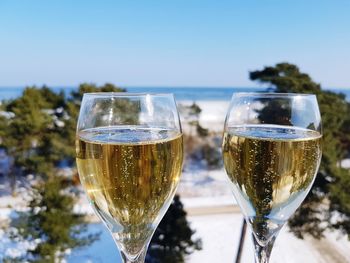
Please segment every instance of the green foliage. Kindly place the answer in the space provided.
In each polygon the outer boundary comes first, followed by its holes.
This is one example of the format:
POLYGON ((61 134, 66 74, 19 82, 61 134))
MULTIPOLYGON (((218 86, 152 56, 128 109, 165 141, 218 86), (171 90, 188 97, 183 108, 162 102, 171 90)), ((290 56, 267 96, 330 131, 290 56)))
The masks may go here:
POLYGON ((65 106, 63 94, 56 94, 46 87, 39 89, 35 87, 27 87, 24 91, 22 96, 5 104, 4 109, 5 111, 13 113, 14 117, 5 120, 6 126, 2 133, 2 146, 6 148, 9 155, 13 157, 15 166, 22 168, 24 173, 34 173, 42 175, 48 170, 52 169, 56 163, 65 157, 69 147, 61 137, 60 133, 63 129, 58 125, 63 122, 63 116, 58 114, 56 111, 64 108, 65 106))
POLYGON ((198 123, 196 124, 196 128, 197 134, 201 137, 207 137, 209 134, 209 130, 205 128, 204 128, 198 123))
POLYGON ((80 103, 85 92, 86 93, 105 92, 124 92, 127 90, 118 87, 113 84, 107 83, 102 86, 98 86, 92 83, 82 83, 84 84, 80 84, 78 90, 71 93, 71 96, 73 100, 76 104, 80 105, 80 103))
POLYGON ((306 93, 320 93, 321 89, 320 85, 312 81, 312 80, 307 74, 300 72, 299 68, 295 65, 287 63, 281 63, 273 67, 265 67, 263 70, 250 72, 250 79, 258 81, 265 84, 270 84, 275 91, 285 93, 285 92, 306 93))
POLYGON ((199 125, 199 116, 201 112, 202 111, 198 105, 194 102, 191 106, 187 106, 186 108, 189 121, 188 121, 191 126, 194 126, 198 127, 199 125))
POLYGON ((154 262, 159 263, 181 263, 185 262, 185 256, 190 254, 197 250, 201 250, 202 245, 200 239, 193 240, 194 231, 190 227, 186 217, 186 213, 184 210, 183 205, 178 195, 177 194, 154 234, 149 247, 147 262, 152 263, 154 262))
POLYGON ((12 222, 12 227, 17 228, 18 232, 13 238, 28 240, 34 242, 37 240, 42 240, 34 249, 27 251, 32 259, 31 262, 57 262, 57 258, 63 259, 65 250, 72 248, 89 245, 97 239, 98 235, 81 236, 87 226, 84 220, 84 215, 73 213, 74 199, 71 195, 66 192, 66 182, 60 177, 54 176, 33 187, 33 195, 29 205, 30 212, 19 212, 20 217, 12 222))
POLYGON ((206 161, 209 169, 217 169, 222 167, 222 158, 221 149, 218 147, 214 145, 207 143, 208 144, 204 144, 201 149, 203 157, 206 161))
MULTIPOLYGON (((80 106, 84 93, 101 92, 125 92, 125 89, 120 88, 112 84, 108 83, 102 86, 98 86, 94 84, 83 83, 79 86, 77 91, 73 91, 71 94, 71 98, 67 99, 67 112, 70 117, 65 123, 66 130, 65 128, 63 132, 63 136, 68 139, 67 140, 68 145, 75 145, 76 133, 77 122, 79 114, 80 106)), ((69 155, 73 160, 75 157, 75 148, 71 146, 71 151, 69 155)))
POLYGON ((75 200, 73 195, 69 192, 72 188, 71 180, 59 175, 60 171, 57 167, 60 161, 69 159, 73 162, 75 155, 75 139, 76 121, 78 116, 80 99, 85 91, 93 92, 104 91, 124 91, 110 84, 99 87, 87 84, 82 84, 76 93, 72 93, 72 98, 67 100, 62 92, 58 95, 45 86, 40 89, 36 87, 27 87, 19 98, 3 103, 2 110, 7 113, 7 117, 0 117, 0 127, 7 127, 0 130, 1 146, 7 150, 7 154, 13 158, 14 162, 13 176, 20 174, 24 175, 33 174, 39 183, 33 190, 33 195, 29 207, 29 211, 20 213, 20 219, 11 223, 20 231, 13 237, 17 239, 23 238, 30 241, 39 240, 35 249, 27 252, 33 256, 33 262, 54 262, 54 258, 63 254, 66 249, 87 245, 95 240, 98 236, 82 236, 87 228, 82 216, 73 211, 75 200))
POLYGON ((202 112, 201 108, 194 102, 190 107, 189 105, 190 115, 193 115, 197 116, 202 112))
POLYGON ((200 107, 194 102, 193 103, 193 104, 189 106, 183 106, 180 108, 180 112, 183 116, 185 120, 189 125, 198 127, 199 125, 199 118, 200 114, 202 111, 200 107))
MULTIPOLYGON (((289 222, 291 229, 297 236, 302 238, 304 233, 308 233, 316 237, 321 237, 323 232, 327 228, 341 230, 350 237, 350 192, 348 191, 350 184, 350 171, 339 167, 339 163, 343 158, 349 154, 350 136, 349 130, 350 118, 350 105, 345 99, 345 95, 322 90, 320 85, 316 83, 306 74, 301 72, 297 66, 286 63, 280 63, 273 67, 266 67, 260 71, 255 71, 250 73, 251 80, 255 80, 265 84, 269 84, 277 92, 310 93, 316 94, 318 101, 322 118, 323 126, 323 156, 319 171, 312 189, 300 209, 299 208, 289 222)), ((277 111, 269 113, 272 117, 277 111)))
POLYGON ((292 110, 290 106, 291 105, 286 105, 286 104, 276 100, 267 102, 263 100, 259 101, 264 105, 262 109, 258 111, 259 115, 258 117, 261 123, 265 123, 283 125, 292 125, 290 120, 291 118, 291 114, 292 110))

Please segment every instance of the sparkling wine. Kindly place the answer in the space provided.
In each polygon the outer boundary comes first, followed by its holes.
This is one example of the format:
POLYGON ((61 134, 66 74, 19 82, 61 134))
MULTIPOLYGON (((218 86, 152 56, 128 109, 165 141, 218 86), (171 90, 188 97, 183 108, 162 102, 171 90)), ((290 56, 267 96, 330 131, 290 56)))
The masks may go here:
POLYGON ((315 131, 293 127, 270 125, 249 125, 228 128, 224 135, 223 144, 223 155, 225 167, 232 184, 234 194, 243 212, 249 220, 258 241, 264 245, 294 212, 304 199, 310 189, 319 165, 321 157, 321 134, 315 131))
POLYGON ((103 220, 108 226, 114 236, 131 254, 139 252, 146 239, 151 237, 155 227, 163 216, 175 192, 181 172, 183 159, 183 141, 181 133, 172 130, 128 127, 123 129, 116 127, 106 127, 79 131, 77 141, 77 164, 81 181, 88 195, 92 205, 103 220))

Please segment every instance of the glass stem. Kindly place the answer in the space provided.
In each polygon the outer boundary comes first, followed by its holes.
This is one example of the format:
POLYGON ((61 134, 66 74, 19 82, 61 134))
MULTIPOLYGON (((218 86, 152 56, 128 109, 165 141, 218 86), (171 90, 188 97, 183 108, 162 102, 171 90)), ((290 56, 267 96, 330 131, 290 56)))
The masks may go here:
POLYGON ((123 251, 121 251, 121 255, 123 260, 123 263, 144 263, 145 261, 146 256, 147 252, 147 246, 145 246, 142 250, 137 257, 133 258, 128 257, 127 253, 126 253, 123 251))
POLYGON ((260 245, 256 239, 254 235, 253 234, 253 238, 255 253, 255 263, 268 263, 269 261, 270 256, 276 237, 277 236, 272 237, 268 243, 264 246, 260 245))

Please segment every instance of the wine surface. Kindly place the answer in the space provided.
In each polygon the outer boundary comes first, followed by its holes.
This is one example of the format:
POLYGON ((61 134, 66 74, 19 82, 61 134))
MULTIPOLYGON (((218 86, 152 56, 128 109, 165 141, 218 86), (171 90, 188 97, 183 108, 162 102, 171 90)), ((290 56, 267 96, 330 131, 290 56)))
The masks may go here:
POLYGON ((182 167, 183 157, 183 150, 182 135, 177 131, 157 129, 144 129, 136 128, 118 129, 118 127, 110 127, 106 128, 90 129, 79 132, 76 145, 78 169, 81 181, 93 206, 99 215, 106 223, 114 236, 131 254, 139 251, 145 240, 149 238, 170 204, 178 183, 182 167))
POLYGON ((315 131, 291 127, 268 125, 230 127, 224 135, 223 144, 223 156, 226 171, 232 183, 232 188, 237 201, 246 217, 248 218, 254 233, 262 243, 270 238, 296 210, 304 199, 310 189, 319 165, 321 157, 321 134, 315 131))

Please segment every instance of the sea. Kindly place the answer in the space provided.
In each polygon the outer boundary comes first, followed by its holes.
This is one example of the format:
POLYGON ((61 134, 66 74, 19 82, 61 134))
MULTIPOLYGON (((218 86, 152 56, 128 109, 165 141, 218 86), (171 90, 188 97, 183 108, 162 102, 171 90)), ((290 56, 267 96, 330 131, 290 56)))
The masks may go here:
MULTIPOLYGON (((231 98, 233 93, 240 92, 261 92, 269 90, 268 87, 124 87, 128 92, 145 93, 173 93, 177 101, 229 101, 231 98)), ((0 101, 14 99, 18 97, 23 93, 24 87, 0 87, 0 101)), ((324 90, 329 90, 334 92, 341 93, 345 94, 347 101, 350 101, 350 88, 347 89, 343 88, 327 88, 324 90)), ((71 92, 77 89, 77 87, 53 87, 52 89, 56 92, 63 90, 68 97, 70 96, 71 92)))

